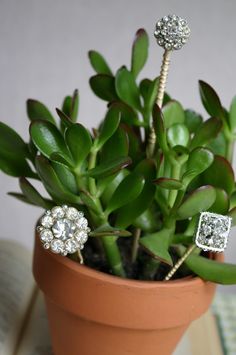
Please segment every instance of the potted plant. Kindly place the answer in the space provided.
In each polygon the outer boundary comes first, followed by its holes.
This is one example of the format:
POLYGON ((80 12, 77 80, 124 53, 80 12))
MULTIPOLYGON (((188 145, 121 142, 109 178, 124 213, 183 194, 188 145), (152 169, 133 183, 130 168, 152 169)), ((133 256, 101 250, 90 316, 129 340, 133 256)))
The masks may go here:
POLYGON ((84 265, 80 264, 78 254, 73 252, 64 257, 43 248, 38 231, 36 233, 33 270, 35 278, 45 297, 55 355, 118 355, 129 354, 142 355, 171 354, 177 343, 189 324, 207 310, 213 298, 216 283, 227 284, 236 283, 236 265, 223 263, 221 254, 205 252, 198 248, 189 255, 170 281, 163 280, 193 241, 200 212, 207 211, 230 217, 236 222, 236 195, 234 173, 231 164, 236 124, 236 99, 234 98, 229 110, 225 109, 213 88, 203 81, 199 82, 201 100, 209 118, 204 121, 201 114, 185 108, 165 92, 162 109, 155 104, 158 91, 163 83, 158 77, 153 79, 137 79, 147 59, 148 53, 148 34, 141 28, 136 34, 132 49, 130 68, 123 66, 114 74, 102 55, 95 51, 89 51, 89 58, 95 73, 90 80, 90 87, 96 95, 107 103, 106 114, 99 127, 89 132, 85 126, 76 122, 79 104, 78 90, 64 99, 61 109, 57 109, 58 121, 42 103, 31 99, 27 101, 27 111, 30 122, 30 140, 27 144, 15 131, 4 123, 0 123, 0 167, 3 172, 19 178, 21 193, 8 193, 24 202, 47 209, 66 204, 82 212, 89 224, 88 239, 82 252, 84 265), (42 182, 49 196, 44 198, 34 187, 34 180, 42 182))

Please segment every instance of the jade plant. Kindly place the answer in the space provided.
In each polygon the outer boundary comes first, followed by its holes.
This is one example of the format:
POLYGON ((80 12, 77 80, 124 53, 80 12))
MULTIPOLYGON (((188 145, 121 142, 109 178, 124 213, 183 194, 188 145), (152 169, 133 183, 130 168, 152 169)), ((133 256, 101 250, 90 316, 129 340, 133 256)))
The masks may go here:
MULTIPOLYGON (((132 48, 130 67, 123 66, 114 73, 101 54, 93 50, 89 52, 89 59, 95 73, 90 79, 90 86, 95 95, 106 102, 104 117, 99 126, 90 132, 77 118, 79 105, 79 95, 76 89, 72 95, 65 98, 60 109, 56 109, 55 115, 51 113, 45 105, 36 100, 28 99, 27 104, 27 112, 30 122, 30 137, 27 143, 11 128, 4 123, 0 123, 0 168, 4 173, 19 178, 21 193, 10 191, 10 195, 24 202, 47 209, 57 205, 68 204, 83 212, 88 220, 91 231, 83 252, 85 264, 96 269, 122 277, 144 280, 163 280, 166 274, 178 259, 192 243, 199 215, 203 210, 231 216, 233 223, 236 223, 236 192, 234 174, 231 164, 234 144, 236 137, 236 96, 233 100, 229 110, 225 109, 213 88, 204 81, 199 81, 200 97, 206 112, 206 119, 193 110, 183 108, 180 103, 165 92, 162 110, 155 102, 160 78, 140 79, 139 75, 146 62, 148 55, 148 35, 144 29, 138 29, 132 48), (152 124, 155 131, 156 140, 152 155, 148 153, 149 136, 152 124), (37 180, 41 181, 45 189, 45 196, 41 195, 34 186, 37 180)), ((212 260, 207 253, 196 248, 177 272, 174 278, 180 278, 189 275, 198 275, 204 279, 224 284, 236 284, 236 266, 212 260)), ((78 261, 77 255, 69 255, 74 261, 78 261)))

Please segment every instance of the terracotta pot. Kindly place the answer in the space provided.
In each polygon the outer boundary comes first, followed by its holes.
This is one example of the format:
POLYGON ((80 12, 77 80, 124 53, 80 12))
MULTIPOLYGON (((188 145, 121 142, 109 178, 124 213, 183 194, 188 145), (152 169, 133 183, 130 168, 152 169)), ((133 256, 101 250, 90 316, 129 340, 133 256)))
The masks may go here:
MULTIPOLYGON (((215 291, 216 285, 210 282, 205 282, 197 277, 180 281, 158 282, 149 282, 124 279, 99 272, 47 251, 42 247, 38 237, 36 235, 33 269, 35 279, 45 296, 54 353, 56 355, 124 355, 128 354, 139 355, 171 355, 181 337, 191 322, 202 315, 208 308, 212 300, 215 291)), ((216 258, 222 258, 218 253, 216 258)))

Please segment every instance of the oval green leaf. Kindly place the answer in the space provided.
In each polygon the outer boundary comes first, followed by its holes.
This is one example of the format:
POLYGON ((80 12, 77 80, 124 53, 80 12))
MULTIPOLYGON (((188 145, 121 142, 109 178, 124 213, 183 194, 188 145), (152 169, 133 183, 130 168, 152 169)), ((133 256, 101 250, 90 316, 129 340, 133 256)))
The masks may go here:
POLYGON ((184 146, 185 148, 188 144, 190 136, 189 132, 187 128, 184 124, 177 123, 173 125, 167 130, 167 138, 168 142, 171 147, 180 146, 184 146))
POLYGON ((182 220, 182 219, 186 219, 195 215, 203 211, 207 210, 212 206, 215 201, 216 197, 216 193, 214 187, 207 185, 208 186, 203 186, 195 190, 188 196, 187 197, 180 206, 177 212, 177 219, 182 220))
POLYGON ((31 121, 39 120, 43 120, 48 121, 54 124, 55 124, 55 122, 54 118, 46 106, 42 103, 36 100, 32 99, 28 99, 26 103, 27 108, 27 112, 28 116, 31 121))
POLYGON ((133 74, 129 71, 128 71, 126 67, 121 67, 118 71, 115 78, 115 83, 116 91, 120 99, 132 107, 140 111, 141 109, 141 105, 139 93, 139 90, 135 82, 135 80, 133 74))
POLYGON ((112 72, 103 56, 98 52, 94 50, 90 50, 88 53, 90 63, 94 70, 99 74, 104 74, 111 75, 112 77, 112 72))
POLYGON ((142 176, 134 172, 130 174, 120 183, 115 191, 111 197, 105 212, 107 214, 109 214, 115 210, 125 205, 133 200, 139 196, 144 186, 145 180, 142 176))
POLYGON ((145 30, 143 29, 139 29, 136 33, 134 42, 132 48, 131 68, 131 72, 132 72, 135 78, 137 77, 140 71, 141 71, 145 64, 148 56, 148 49, 149 43, 148 36, 145 30))
POLYGON ((92 145, 92 140, 90 135, 87 129, 81 124, 77 123, 78 124, 74 124, 68 128, 67 129, 65 133, 65 140, 68 147, 75 163, 76 170, 77 169, 79 169, 81 165, 88 155, 91 149, 92 145))
POLYGON ((92 77, 91 77, 89 82, 92 90, 98 97, 106 101, 110 101, 117 100, 118 98, 116 93, 115 84, 115 79, 113 76, 105 74, 98 74, 92 77))
POLYGON ((184 123, 185 119, 185 113, 183 108, 181 104, 177 101, 172 100, 167 103, 167 104, 163 106, 162 111, 164 119, 165 127, 168 128, 177 123, 184 123))
POLYGON ((219 118, 224 119, 224 112, 222 106, 222 105, 218 96, 214 89, 208 84, 200 79, 199 83, 199 87, 201 100, 206 110, 211 117, 215 117, 219 118))

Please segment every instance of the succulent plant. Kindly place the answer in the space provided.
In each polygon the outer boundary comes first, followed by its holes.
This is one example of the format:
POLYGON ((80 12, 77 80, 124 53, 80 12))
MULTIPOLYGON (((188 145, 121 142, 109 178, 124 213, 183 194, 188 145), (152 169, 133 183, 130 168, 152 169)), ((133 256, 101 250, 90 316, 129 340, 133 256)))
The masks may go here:
MULTIPOLYGON (((0 169, 5 173, 19 178, 21 193, 12 192, 8 194, 24 202, 47 209, 59 204, 66 204, 74 207, 83 212, 89 223, 91 231, 83 253, 87 265, 123 277, 152 280, 162 280, 178 257, 182 255, 188 246, 192 243, 200 212, 208 211, 230 216, 236 224, 236 192, 234 174, 231 164, 234 140, 236 139, 236 98, 233 99, 230 109, 226 110, 212 87, 203 81, 199 81, 200 96, 208 118, 204 121, 202 116, 193 110, 184 109, 182 105, 165 93, 162 110, 155 104, 159 82, 159 78, 137 80, 148 56, 148 35, 144 29, 139 29, 133 42, 130 68, 123 66, 114 74, 101 54, 95 51, 89 51, 90 62, 96 73, 90 79, 91 90, 107 104, 105 116, 98 128, 90 131, 80 123, 76 123, 79 105, 79 95, 76 89, 72 95, 65 98, 60 109, 56 109, 58 121, 45 105, 38 101, 30 99, 27 102, 27 112, 30 122, 30 138, 29 143, 24 142, 18 134, 4 123, 0 123, 0 169), (153 156, 147 156, 147 146, 152 120, 157 138, 153 156), (34 180, 40 180, 44 186, 47 197, 42 196, 34 186, 34 180)), ((225 284, 236 283, 236 266, 217 262, 208 258, 208 254, 198 250, 187 258, 184 264, 176 274, 176 278, 196 274, 204 279, 225 284)), ((76 255, 69 256, 76 261, 76 255)))

